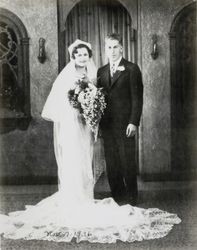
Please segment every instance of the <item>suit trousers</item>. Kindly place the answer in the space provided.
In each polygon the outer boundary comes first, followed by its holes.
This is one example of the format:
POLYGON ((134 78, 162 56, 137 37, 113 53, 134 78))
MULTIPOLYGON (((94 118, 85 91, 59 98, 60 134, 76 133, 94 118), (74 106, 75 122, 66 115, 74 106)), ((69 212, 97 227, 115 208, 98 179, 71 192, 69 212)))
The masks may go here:
POLYGON ((132 199, 137 199, 138 192, 137 187, 137 170, 135 156, 135 137, 126 138, 126 129, 118 130, 108 129, 103 131, 104 145, 106 165, 109 184, 110 186, 112 195, 115 200, 120 200, 125 198, 132 199))

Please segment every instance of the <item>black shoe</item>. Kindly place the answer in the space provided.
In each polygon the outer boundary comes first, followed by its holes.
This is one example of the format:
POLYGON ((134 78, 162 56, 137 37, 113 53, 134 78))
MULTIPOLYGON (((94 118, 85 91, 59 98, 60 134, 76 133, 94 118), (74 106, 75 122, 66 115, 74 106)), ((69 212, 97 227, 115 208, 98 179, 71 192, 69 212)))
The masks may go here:
POLYGON ((118 196, 113 196, 113 198, 118 205, 123 205, 128 204, 127 200, 125 195, 122 195, 118 196))
POLYGON ((130 199, 129 204, 133 206, 136 206, 137 204, 137 199, 130 199))

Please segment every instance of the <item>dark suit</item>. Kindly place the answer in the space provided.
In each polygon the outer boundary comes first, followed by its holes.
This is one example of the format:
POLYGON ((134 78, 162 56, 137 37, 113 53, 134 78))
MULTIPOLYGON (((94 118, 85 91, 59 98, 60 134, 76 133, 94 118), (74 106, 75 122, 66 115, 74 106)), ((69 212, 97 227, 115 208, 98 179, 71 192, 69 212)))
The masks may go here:
POLYGON ((127 197, 135 199, 137 198, 137 173, 135 157, 135 137, 126 138, 126 129, 129 123, 131 123, 137 126, 139 125, 143 102, 143 89, 141 73, 137 65, 126 60, 122 59, 120 62, 119 66, 121 70, 117 70, 112 79, 110 75, 110 65, 108 64, 100 68, 97 73, 98 87, 103 87, 106 92, 107 107, 101 120, 100 125, 104 141, 104 145, 106 162, 108 178, 112 194, 115 200, 125 199, 122 197, 127 197))

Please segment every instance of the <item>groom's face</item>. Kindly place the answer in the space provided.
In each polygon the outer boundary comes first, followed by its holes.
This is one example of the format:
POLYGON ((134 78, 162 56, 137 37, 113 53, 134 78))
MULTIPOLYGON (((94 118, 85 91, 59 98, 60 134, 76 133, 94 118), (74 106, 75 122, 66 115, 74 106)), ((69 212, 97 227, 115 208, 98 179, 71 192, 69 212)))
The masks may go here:
POLYGON ((105 42, 105 44, 106 54, 110 62, 116 62, 122 55, 122 47, 118 40, 114 40, 108 39, 105 42))

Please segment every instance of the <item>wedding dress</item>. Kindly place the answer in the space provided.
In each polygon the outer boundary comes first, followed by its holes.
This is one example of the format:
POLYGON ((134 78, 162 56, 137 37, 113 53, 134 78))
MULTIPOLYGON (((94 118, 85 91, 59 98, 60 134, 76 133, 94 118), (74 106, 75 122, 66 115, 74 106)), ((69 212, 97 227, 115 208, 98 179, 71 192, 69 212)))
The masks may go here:
MULTIPOLYGON (((12 212, 7 215, 0 215, 0 232, 6 238, 14 239, 37 240, 46 240, 60 242, 69 242, 74 238, 77 242, 84 241, 106 243, 114 243, 118 240, 126 242, 141 241, 145 239, 153 239, 163 237, 169 233, 173 226, 181 221, 176 214, 172 214, 155 208, 144 209, 128 205, 119 206, 112 198, 106 198, 102 200, 96 200, 93 195, 94 181, 92 166, 94 140, 90 129, 84 124, 78 111, 70 106, 67 96, 69 89, 75 88, 76 76, 77 72, 73 61, 71 61, 63 70, 57 78, 48 97, 42 113, 43 117, 54 122, 54 142, 55 152, 58 168, 59 185, 56 193, 44 199, 34 206, 26 206, 26 210, 12 212)), ((89 79, 95 78, 96 72, 91 63, 87 69, 87 75, 89 79)))

